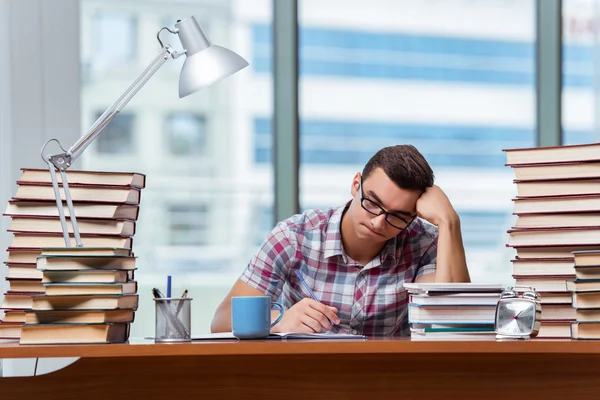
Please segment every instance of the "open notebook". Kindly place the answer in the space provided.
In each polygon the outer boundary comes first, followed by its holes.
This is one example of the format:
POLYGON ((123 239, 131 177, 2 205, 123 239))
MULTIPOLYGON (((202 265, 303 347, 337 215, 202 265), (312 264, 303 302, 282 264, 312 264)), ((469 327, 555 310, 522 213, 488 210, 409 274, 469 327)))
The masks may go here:
MULTIPOLYGON (((333 333, 329 332, 323 333, 298 333, 291 332, 287 333, 273 333, 262 340, 306 339, 321 339, 344 340, 352 339, 357 340, 364 340, 368 338, 363 335, 347 334, 333 333)), ((193 335, 192 340, 238 340, 233 334, 232 332, 224 332, 220 333, 216 333, 194 336, 193 335)))

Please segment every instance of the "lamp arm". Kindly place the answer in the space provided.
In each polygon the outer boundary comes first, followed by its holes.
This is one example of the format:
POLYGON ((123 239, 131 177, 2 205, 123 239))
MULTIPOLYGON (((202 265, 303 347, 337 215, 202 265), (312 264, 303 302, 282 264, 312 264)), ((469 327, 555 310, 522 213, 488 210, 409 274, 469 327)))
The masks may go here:
POLYGON ((68 168, 97 137, 100 133, 111 121, 129 102, 147 82, 170 57, 171 50, 170 46, 165 45, 159 53, 146 68, 117 100, 99 117, 89 129, 87 133, 68 149, 65 155, 67 160, 66 167, 62 167, 54 162, 53 163, 59 170, 68 168))
POLYGON ((41 157, 48 166, 54 191, 66 247, 71 247, 71 243, 65 213, 63 207, 61 194, 55 169, 59 169, 64 193, 77 248, 83 246, 80 235, 70 191, 67 180, 66 171, 72 164, 101 132, 169 58, 176 58, 185 52, 176 52, 168 45, 164 45, 159 53, 126 90, 94 123, 89 129, 87 133, 83 136, 66 151, 56 139, 50 139, 42 146, 41 157), (48 155, 44 153, 48 143, 55 141, 62 152, 56 154, 48 155))

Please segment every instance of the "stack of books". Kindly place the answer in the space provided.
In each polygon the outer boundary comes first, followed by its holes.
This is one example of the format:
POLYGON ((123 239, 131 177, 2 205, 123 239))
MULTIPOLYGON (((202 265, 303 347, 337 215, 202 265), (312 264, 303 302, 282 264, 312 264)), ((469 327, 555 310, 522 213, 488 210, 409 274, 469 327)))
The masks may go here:
POLYGON ((403 286, 408 290, 409 301, 408 308, 408 320, 410 327, 412 340, 426 340, 463 339, 467 340, 486 339, 495 339, 494 323, 496 306, 504 287, 498 284, 450 283, 407 283, 403 286))
MULTIPOLYGON (((71 195, 84 248, 66 248, 49 171, 44 169, 23 169, 15 195, 10 199, 4 214, 12 219, 8 231, 13 234, 5 264, 8 269, 6 276, 9 285, 0 307, 4 310, 4 316, 0 324, 0 338, 21 339, 22 325, 28 321, 27 313, 34 307, 34 299, 49 292, 56 294, 65 290, 72 296, 79 294, 89 295, 89 288, 83 289, 79 286, 67 287, 75 282, 63 281, 63 286, 53 277, 47 277, 39 264, 56 256, 64 261, 85 256, 133 257, 132 248, 141 197, 141 191, 145 186, 145 174, 122 172, 84 171, 67 171, 71 195)), ((76 245, 68 209, 64 201, 64 208, 72 246, 76 245)), ((107 268, 96 261, 93 268, 100 270, 107 268)), ((122 289, 130 291, 133 285, 129 284, 122 289)), ((66 310, 70 308, 63 302, 60 306, 66 310)), ((65 201, 65 195, 61 186, 61 198, 65 201)), ((76 283, 85 283, 80 276, 76 283)), ((87 284, 100 282, 95 278, 87 284)), ((81 266, 75 270, 92 268, 81 266)), ((111 260, 105 259, 107 265, 111 265, 111 260)), ((57 174, 59 185, 62 177, 57 174)))
POLYGON ((565 146, 513 149, 505 150, 508 164, 514 171, 517 196, 513 199, 514 213, 517 217, 515 224, 509 231, 508 246, 516 249, 516 258, 512 260, 514 277, 517 285, 531 286, 541 294, 542 310, 542 321, 538 338, 571 338, 571 322, 576 321, 576 311, 572 306, 571 294, 567 288, 567 282, 575 278, 573 251, 600 250, 600 144, 565 146))
POLYGON ((567 286, 572 295, 572 303, 575 314, 575 322, 571 323, 571 337, 574 339, 600 339, 600 250, 593 250, 589 251, 577 251, 573 252, 574 260, 575 280, 567 282, 567 286))

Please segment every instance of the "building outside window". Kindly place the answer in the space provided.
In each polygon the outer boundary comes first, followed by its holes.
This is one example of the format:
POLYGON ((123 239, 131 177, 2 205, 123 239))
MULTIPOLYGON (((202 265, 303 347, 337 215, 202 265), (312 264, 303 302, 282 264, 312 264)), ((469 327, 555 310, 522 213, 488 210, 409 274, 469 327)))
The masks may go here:
POLYGON ((210 234, 208 220, 210 210, 206 204, 198 204, 196 205, 185 204, 181 205, 171 205, 169 208, 169 213, 168 217, 170 222, 169 227, 170 244, 174 246, 204 246, 209 244, 209 238, 210 234))
MULTIPOLYGON (((135 115, 128 112, 121 112, 107 125, 95 141, 96 151, 103 154, 129 154, 133 152, 134 131, 135 115)), ((97 112, 95 116, 98 118, 104 112, 97 112)))
POLYGON ((206 121, 204 116, 193 113, 185 112, 174 112, 167 117, 166 124, 166 132, 169 149, 172 155, 193 156, 204 155, 207 146, 206 137, 206 121))
POLYGON ((92 32, 91 31, 94 63, 96 68, 101 69, 116 63, 129 62, 133 61, 137 55, 137 18, 127 12, 119 12, 103 11, 94 15, 91 22, 92 32))

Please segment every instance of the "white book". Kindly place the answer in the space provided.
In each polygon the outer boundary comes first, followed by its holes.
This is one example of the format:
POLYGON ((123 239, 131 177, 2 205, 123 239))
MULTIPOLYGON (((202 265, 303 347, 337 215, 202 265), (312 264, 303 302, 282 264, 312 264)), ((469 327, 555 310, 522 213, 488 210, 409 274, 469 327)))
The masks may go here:
POLYGON ((489 284, 467 283, 405 283, 403 287, 412 293, 426 293, 433 294, 438 293, 461 292, 486 292, 499 293, 505 289, 502 284, 488 283, 489 284))
POLYGON ((449 294, 445 293, 436 295, 431 295, 423 293, 411 293, 409 296, 409 303, 420 305, 433 305, 446 306, 469 305, 496 305, 500 297, 500 293, 479 293, 453 293, 449 294))
POLYGON ((494 305, 486 306, 478 306, 474 305, 468 306, 457 306, 453 307, 443 306, 421 306, 413 304, 409 304, 408 311, 408 322, 412 324, 484 324, 493 323, 495 318, 495 311, 496 307, 494 305))

